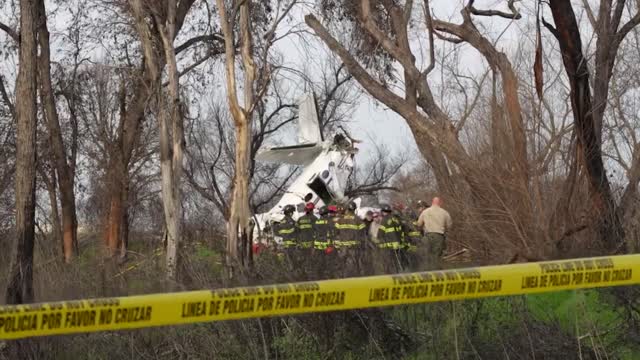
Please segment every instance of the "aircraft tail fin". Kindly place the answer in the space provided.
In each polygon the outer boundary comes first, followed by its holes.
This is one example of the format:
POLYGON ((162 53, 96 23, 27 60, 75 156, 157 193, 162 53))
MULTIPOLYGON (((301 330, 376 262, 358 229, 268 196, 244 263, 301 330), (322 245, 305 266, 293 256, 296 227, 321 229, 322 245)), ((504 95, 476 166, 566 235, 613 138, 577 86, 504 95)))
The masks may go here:
POLYGON ((255 157, 255 160, 267 162, 274 162, 287 164, 304 166, 310 164, 323 150, 323 137, 321 133, 317 109, 316 99, 314 93, 305 93, 302 98, 298 101, 299 110, 297 123, 298 125, 298 144, 289 146, 277 147, 260 151, 255 157))
POLYGON ((320 125, 318 116, 317 107, 315 96, 313 93, 306 93, 298 103, 299 108, 298 121, 298 140, 300 144, 319 143, 323 141, 323 138, 320 129, 320 125))

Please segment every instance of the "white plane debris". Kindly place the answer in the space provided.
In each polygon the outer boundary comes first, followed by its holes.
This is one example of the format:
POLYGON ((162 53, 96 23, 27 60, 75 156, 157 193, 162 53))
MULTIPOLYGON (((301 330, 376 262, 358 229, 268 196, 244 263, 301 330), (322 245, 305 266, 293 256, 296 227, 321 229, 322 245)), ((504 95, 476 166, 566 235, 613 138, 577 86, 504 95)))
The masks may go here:
MULTIPOLYGON (((312 94, 307 94, 299 101, 298 130, 298 144, 287 146, 264 149, 258 152, 254 160, 259 161, 295 165, 303 167, 302 173, 289 186, 280 200, 269 211, 254 215, 254 225, 253 240, 259 242, 263 242, 264 229, 268 229, 272 223, 281 221, 284 217, 283 208, 287 205, 294 205, 297 211, 293 214, 295 219, 304 214, 304 207, 307 202, 311 202, 315 204, 316 209, 334 202, 344 203, 350 200, 345 195, 348 180, 354 169, 354 158, 358 150, 354 145, 359 141, 353 139, 343 130, 344 134, 337 133, 330 139, 325 140, 322 135, 318 118, 315 99, 312 94)), ((361 216, 367 211, 361 208, 357 213, 361 216)), ((359 198, 353 199, 359 206, 361 202, 359 198)))

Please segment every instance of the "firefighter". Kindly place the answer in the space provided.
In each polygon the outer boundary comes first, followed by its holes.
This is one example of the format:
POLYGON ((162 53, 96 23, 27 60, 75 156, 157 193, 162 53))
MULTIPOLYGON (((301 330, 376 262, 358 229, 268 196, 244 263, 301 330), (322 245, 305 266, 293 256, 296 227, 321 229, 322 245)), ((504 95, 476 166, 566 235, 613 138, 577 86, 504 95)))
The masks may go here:
POLYGON ((402 228, 401 223, 397 216, 393 212, 391 206, 385 204, 381 208, 383 218, 379 228, 378 245, 385 273, 395 273, 399 272, 401 268, 400 263, 400 250, 402 246, 402 228))
POLYGON ((406 271, 409 267, 409 252, 411 241, 410 236, 412 224, 412 220, 404 215, 407 209, 403 203, 395 203, 393 206, 393 215, 399 223, 400 229, 400 246, 397 251, 399 271, 406 271))
POLYGON ((296 255, 297 265, 300 271, 304 271, 308 276, 313 270, 313 266, 308 261, 313 251, 314 243, 316 236, 316 223, 317 219, 315 215, 313 214, 315 205, 310 202, 305 205, 305 214, 298 219, 297 222, 298 238, 296 255))
POLYGON ((329 222, 328 237, 329 244, 328 248, 333 249, 328 252, 335 251, 335 241, 337 236, 335 224, 340 220, 341 216, 339 214, 337 205, 331 205, 327 207, 328 211, 328 216, 329 214, 328 221, 329 222))
POLYGON ((343 262, 344 269, 343 272, 345 276, 351 276, 358 273, 361 268, 360 263, 365 237, 365 224, 355 213, 357 206, 355 202, 350 202, 345 209, 345 213, 334 224, 337 236, 334 243, 338 252, 339 257, 343 262))
POLYGON ((320 218, 317 219, 315 223, 315 230, 314 251, 313 261, 316 266, 316 274, 319 279, 324 279, 327 273, 327 265, 328 263, 327 258, 331 256, 329 248, 330 246, 330 223, 329 210, 325 205, 319 209, 320 218))
POLYGON ((313 203, 310 202, 305 205, 305 215, 301 216, 297 221, 298 231, 298 248, 302 250, 307 250, 313 248, 313 244, 316 236, 315 231, 315 226, 317 218, 313 213, 315 206, 313 203))
POLYGON ((424 243, 422 233, 419 226, 417 224, 417 216, 411 208, 407 207, 401 216, 404 238, 403 265, 404 269, 407 270, 418 271, 421 266, 422 260, 418 250, 424 251, 424 243))
POLYGON ((315 223, 315 230, 316 237, 314 243, 315 255, 324 254, 326 250, 330 245, 330 241, 329 229, 330 231, 329 221, 331 220, 329 216, 329 210, 325 205, 319 209, 320 218, 317 219, 315 223))
POLYGON ((335 205, 329 205, 327 208, 328 212, 327 223, 327 247, 325 250, 325 265, 326 263, 325 271, 329 274, 336 274, 338 261, 337 256, 336 246, 335 242, 337 238, 336 224, 341 218, 338 213, 338 207, 335 205))
POLYGON ((281 222, 276 227, 276 235, 282 239, 282 246, 289 266, 292 268, 295 263, 295 259, 297 244, 297 240, 298 234, 296 221, 292 218, 295 208, 293 205, 286 205, 283 210, 285 216, 281 222))

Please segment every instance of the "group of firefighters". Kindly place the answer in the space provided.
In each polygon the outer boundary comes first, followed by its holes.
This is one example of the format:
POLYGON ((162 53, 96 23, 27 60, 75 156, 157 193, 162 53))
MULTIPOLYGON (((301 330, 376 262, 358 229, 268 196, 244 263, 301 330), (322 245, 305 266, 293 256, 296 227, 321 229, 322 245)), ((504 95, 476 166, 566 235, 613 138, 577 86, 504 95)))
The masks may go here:
POLYGON ((436 197, 429 206, 424 201, 418 201, 413 208, 400 204, 380 206, 380 212, 368 211, 363 219, 356 215, 357 205, 354 201, 344 207, 337 205, 324 206, 318 210, 319 218, 314 213, 316 209, 314 203, 306 203, 305 214, 294 220, 293 215, 296 209, 292 204, 284 207, 284 219, 273 227, 273 233, 282 239, 281 245, 285 257, 294 271, 300 271, 316 277, 351 276, 366 275, 376 273, 397 273, 407 271, 418 271, 436 269, 440 267, 440 260, 445 248, 445 234, 451 227, 452 222, 448 212, 440 207, 442 201, 436 197))

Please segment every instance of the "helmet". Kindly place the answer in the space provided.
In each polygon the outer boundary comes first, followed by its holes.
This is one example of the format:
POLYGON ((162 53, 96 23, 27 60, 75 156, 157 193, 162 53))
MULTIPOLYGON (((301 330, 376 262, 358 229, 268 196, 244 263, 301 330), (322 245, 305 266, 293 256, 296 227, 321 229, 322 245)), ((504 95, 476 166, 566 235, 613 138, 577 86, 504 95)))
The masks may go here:
POLYGON ((381 206, 381 211, 385 213, 389 213, 392 212, 392 209, 390 205, 386 204, 385 204, 381 206))
POLYGON ((348 210, 353 211, 355 211, 357 208, 357 204, 355 202, 351 201, 352 202, 349 202, 347 206, 348 210))
POLYGON ((285 215, 292 214, 295 212, 295 207, 292 205, 286 205, 283 210, 283 211, 285 215))
POLYGON ((323 216, 329 213, 329 208, 328 210, 327 206, 323 206, 319 209, 319 213, 322 217, 323 216))
POLYGON ((305 210, 310 211, 314 210, 315 206, 315 204, 311 202, 308 202, 305 206, 305 210))
POLYGON ((426 205, 426 202, 422 200, 418 200, 416 204, 417 207, 420 208, 425 208, 429 207, 427 203, 426 205))

